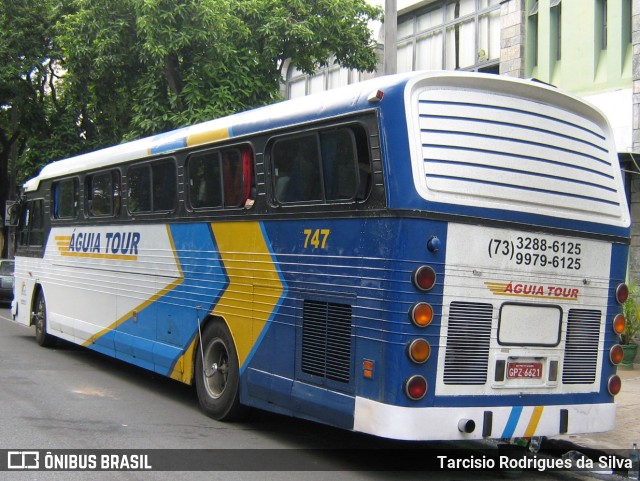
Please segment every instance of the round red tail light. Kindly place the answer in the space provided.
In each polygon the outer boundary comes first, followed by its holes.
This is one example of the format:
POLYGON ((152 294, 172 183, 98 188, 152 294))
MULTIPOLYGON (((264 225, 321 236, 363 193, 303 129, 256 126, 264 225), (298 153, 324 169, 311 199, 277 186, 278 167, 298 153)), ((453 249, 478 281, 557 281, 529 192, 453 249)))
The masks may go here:
POLYGON ((629 289, 627 285, 628 284, 622 283, 617 286, 616 291, 616 299, 618 303, 623 304, 625 303, 628 298, 629 294, 629 289))
POLYGON ((415 287, 422 291, 427 291, 433 288, 435 284, 436 280, 436 272, 432 267, 428 266, 421 266, 414 271, 412 276, 412 280, 415 287))
POLYGON ((425 378, 419 375, 414 375, 407 379, 404 386, 405 393, 410 399, 414 400, 418 400, 422 399, 425 395, 427 391, 427 382, 425 378))
POLYGON ((616 375, 612 375, 608 380, 608 390, 610 394, 610 395, 614 396, 618 394, 620 392, 621 388, 621 381, 620 377, 616 375))
POLYGON ((616 344, 610 349, 610 360, 612 364, 617 365, 621 363, 623 359, 624 353, 623 349, 620 345, 616 344))

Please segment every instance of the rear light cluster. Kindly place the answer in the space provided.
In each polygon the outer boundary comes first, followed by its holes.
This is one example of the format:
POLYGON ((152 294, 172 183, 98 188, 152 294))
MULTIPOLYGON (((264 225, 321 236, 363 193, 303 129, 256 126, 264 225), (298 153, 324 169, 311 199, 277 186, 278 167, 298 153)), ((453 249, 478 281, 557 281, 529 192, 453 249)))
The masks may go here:
MULTIPOLYGON (((411 362, 417 365, 425 364, 429 360, 431 353, 431 347, 428 341, 423 338, 417 338, 410 341, 407 346, 406 353, 411 362)), ((426 302, 418 302, 409 309, 409 319, 417 328, 425 328, 429 326, 433 320, 434 316, 434 312, 432 306, 426 302)), ((412 274, 412 282, 415 288, 422 292, 426 292, 430 290, 435 286, 437 278, 436 271, 430 266, 424 265, 417 268, 412 274)), ((407 378, 404 383, 404 391, 408 398, 416 401, 422 399, 426 394, 428 390, 428 383, 424 376, 415 374, 407 378)))
MULTIPOLYGON (((615 344, 609 351, 609 357, 610 361, 613 365, 617 365, 621 363, 623 359, 623 349, 619 344, 615 344)), ((610 395, 615 396, 621 391, 621 379, 616 374, 609 377, 607 385, 610 395)), ((622 283, 617 286, 615 294, 616 300, 620 305, 624 304, 627 300, 629 296, 629 289, 627 284, 622 283)), ((617 314, 614 318, 612 324, 613 331, 619 336, 623 334, 626 324, 626 320, 623 314, 617 314)))

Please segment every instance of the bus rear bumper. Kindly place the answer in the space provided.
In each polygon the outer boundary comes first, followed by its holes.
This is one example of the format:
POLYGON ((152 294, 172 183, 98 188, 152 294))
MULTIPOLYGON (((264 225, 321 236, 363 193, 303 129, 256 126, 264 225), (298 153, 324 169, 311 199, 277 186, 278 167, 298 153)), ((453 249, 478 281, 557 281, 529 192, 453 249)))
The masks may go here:
POLYGON ((615 403, 538 406, 454 407, 442 407, 412 408, 389 405, 363 398, 356 397, 353 430, 383 437, 404 440, 451 440, 545 436, 609 431, 615 427, 615 403))

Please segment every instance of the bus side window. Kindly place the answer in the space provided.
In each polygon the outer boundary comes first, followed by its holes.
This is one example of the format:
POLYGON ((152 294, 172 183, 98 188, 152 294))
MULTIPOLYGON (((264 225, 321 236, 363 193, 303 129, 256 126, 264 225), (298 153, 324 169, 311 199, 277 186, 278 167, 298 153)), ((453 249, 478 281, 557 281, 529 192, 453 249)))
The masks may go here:
POLYGON ((191 207, 195 209, 208 208, 217 208, 222 207, 222 185, 220 163, 220 153, 216 151, 209 151, 196 154, 191 156, 188 161, 188 178, 189 200, 191 207))
POLYGON ((326 130, 304 135, 276 140, 271 151, 274 180, 273 185, 275 198, 279 203, 312 202, 360 201, 367 198, 371 183, 371 172, 369 152, 366 133, 363 128, 356 125, 352 127, 326 130))
POLYGON ((293 138, 277 140, 273 146, 272 155, 274 172, 276 200, 283 203, 317 201, 322 201, 322 181, 321 177, 318 138, 316 133, 293 138))
POLYGON ((113 216, 118 215, 119 209, 119 189, 120 177, 117 171, 111 172, 104 172, 93 175, 87 178, 87 209, 90 216, 113 216))
POLYGON ((56 182, 52 185, 52 200, 53 218, 58 219, 72 219, 77 217, 78 211, 78 195, 79 191, 78 184, 78 179, 74 178, 70 179, 67 179, 56 182))
POLYGON ((151 212, 151 193, 150 189, 151 181, 151 170, 148 164, 129 167, 127 181, 128 189, 128 209, 131 213, 146 212, 151 212))
POLYGON ((44 242, 44 232, 43 203, 42 199, 28 201, 23 211, 22 221, 20 226, 19 243, 22 246, 42 246, 44 242))
POLYGON ((153 200, 153 211, 170 211, 175 209, 177 197, 177 181, 175 164, 171 159, 159 161, 152 164, 153 200))

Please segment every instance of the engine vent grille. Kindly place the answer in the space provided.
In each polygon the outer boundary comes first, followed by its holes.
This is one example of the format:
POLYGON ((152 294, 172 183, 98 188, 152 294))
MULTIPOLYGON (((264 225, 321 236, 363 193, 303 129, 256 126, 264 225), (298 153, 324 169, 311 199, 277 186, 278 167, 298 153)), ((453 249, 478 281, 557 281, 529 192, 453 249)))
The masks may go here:
POLYGON ((598 350, 600 337, 600 329, 602 313, 596 310, 570 309, 568 315, 568 319, 563 374, 562 380, 564 384, 591 384, 595 382, 597 369, 598 350))
POLYGON ((335 303, 305 300, 303 307, 302 347, 301 368, 304 373, 343 383, 349 383, 351 369, 352 307, 348 305, 335 303))
POLYGON ((481 385, 486 383, 491 335, 493 308, 491 304, 459 302, 452 302, 450 306, 444 369, 444 383, 456 385, 481 385))

